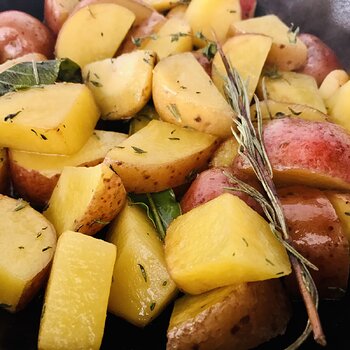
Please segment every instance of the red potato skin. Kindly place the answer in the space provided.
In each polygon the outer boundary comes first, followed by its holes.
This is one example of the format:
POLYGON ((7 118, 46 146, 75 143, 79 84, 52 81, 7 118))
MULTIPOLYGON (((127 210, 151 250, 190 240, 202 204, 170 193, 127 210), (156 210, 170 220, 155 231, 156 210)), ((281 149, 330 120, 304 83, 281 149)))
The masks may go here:
POLYGON ((210 60, 199 50, 197 51, 192 51, 192 53, 197 60, 201 65, 207 74, 211 77, 212 64, 210 60))
POLYGON ((337 56, 334 51, 321 40, 316 36, 311 34, 303 33, 299 35, 299 39, 307 46, 308 54, 306 63, 303 68, 299 70, 300 73, 307 74, 313 76, 316 80, 319 87, 326 76, 332 71, 338 69, 343 69, 343 68, 337 56))
MULTIPOLYGON (((306 258, 311 262, 318 267, 319 271, 310 271, 317 287, 321 298, 337 299, 342 296, 347 288, 349 271, 349 244, 344 234, 341 224, 335 211, 331 203, 323 192, 317 189, 302 186, 285 187, 278 191, 279 198, 281 202, 288 227, 292 245, 306 258)), ((294 275, 286 277, 286 283, 291 294, 298 295, 296 280, 294 275)))
POLYGON ((257 1, 255 0, 240 0, 240 3, 242 15, 242 19, 246 19, 254 17, 257 1))
POLYGON ((40 53, 49 58, 53 57, 53 53, 55 41, 54 36, 52 33, 44 24, 34 17, 26 13, 19 11, 5 11, 0 13, 0 63, 22 56, 28 53, 40 53))
MULTIPOLYGON (((231 168, 227 167, 220 167, 218 168, 210 168, 200 173, 192 183, 180 201, 180 204, 183 214, 198 206, 205 203, 210 200, 213 199, 226 192, 231 193, 239 197, 260 214, 262 214, 262 210, 259 204, 255 200, 245 193, 238 191, 235 192, 230 190, 225 189, 225 187, 236 187, 229 179, 224 172, 240 177, 239 174, 235 174, 231 168)), ((252 179, 241 179, 255 187, 259 187, 258 183, 252 179)))

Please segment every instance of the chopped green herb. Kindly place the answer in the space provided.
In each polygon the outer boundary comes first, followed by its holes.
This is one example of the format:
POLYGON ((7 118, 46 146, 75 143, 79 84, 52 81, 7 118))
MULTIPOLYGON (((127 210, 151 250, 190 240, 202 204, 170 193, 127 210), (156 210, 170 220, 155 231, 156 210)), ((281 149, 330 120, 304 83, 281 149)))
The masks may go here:
POLYGON ((106 225, 110 223, 109 221, 105 221, 98 219, 97 219, 93 221, 93 224, 96 223, 103 225, 106 225))
POLYGON ((139 37, 136 38, 132 37, 131 40, 133 44, 137 47, 140 47, 142 43, 143 39, 139 37))
POLYGON ((176 137, 170 137, 167 139, 172 140, 180 140, 180 138, 176 137))
POLYGON ((44 140, 47 140, 47 137, 45 135, 41 134, 40 133, 40 137, 44 140))
POLYGON ((283 275, 285 273, 283 272, 280 272, 276 273, 276 275, 283 275))
POLYGON ((91 80, 90 79, 90 83, 94 86, 99 88, 104 86, 99 82, 91 80))
POLYGON ((36 131, 33 129, 30 130, 36 135, 38 135, 36 131))
POLYGON ((168 282, 165 280, 164 282, 163 280, 162 286, 166 286, 168 282))
POLYGON ((345 212, 343 213, 347 216, 350 216, 350 212, 345 212))
POLYGON ((28 203, 26 202, 21 198, 17 200, 17 205, 14 209, 15 212, 19 211, 26 207, 28 203))
POLYGON ((237 254, 234 252, 233 251, 232 256, 235 256, 237 254))
POLYGON ((273 266, 275 266, 273 262, 272 262, 267 258, 265 258, 265 261, 269 264, 273 266))
POLYGON ((19 111, 18 111, 14 113, 8 114, 4 119, 5 122, 10 121, 11 123, 13 122, 12 119, 18 115, 18 114, 22 112, 21 110, 19 111))
POLYGON ((276 118, 282 118, 286 117, 286 114, 282 112, 276 112, 274 116, 276 118))
POLYGON ((140 154, 147 153, 147 151, 145 151, 140 148, 133 146, 131 146, 136 153, 140 154))
POLYGON ((299 34, 300 30, 299 26, 294 29, 294 23, 291 23, 291 24, 287 32, 289 42, 292 44, 296 44, 297 40, 297 35, 299 34))
POLYGON ((278 79, 282 78, 282 74, 279 72, 277 67, 275 66, 271 67, 273 68, 266 69, 264 70, 263 75, 271 79, 278 79))
POLYGON ((217 44, 213 42, 209 42, 202 50, 203 55, 210 61, 213 59, 217 51, 217 44))
POLYGON ((301 114, 303 112, 297 112, 290 107, 287 108, 291 111, 292 114, 297 116, 301 114))
POLYGON ((53 248, 50 246, 48 246, 44 248, 43 247, 42 252, 44 252, 48 250, 53 248))
POLYGON ((150 310, 153 311, 156 305, 155 301, 154 303, 153 301, 150 305, 150 310))
POLYGON ((246 245, 247 248, 249 246, 247 241, 243 236, 242 239, 246 245))
POLYGON ((139 267, 141 271, 141 273, 145 281, 146 283, 147 281, 147 274, 143 266, 144 265, 138 264, 139 267))
POLYGON ((168 105, 167 106, 168 109, 178 122, 181 122, 182 118, 181 119, 181 115, 178 109, 176 104, 172 103, 168 105))
POLYGON ((18 249, 22 250, 23 248, 24 250, 24 246, 19 246, 18 249))
POLYGON ((41 231, 37 233, 36 238, 38 238, 42 236, 42 232, 41 231))
POLYGON ((177 32, 179 33, 174 33, 170 34, 171 39, 171 43, 172 42, 178 41, 180 37, 185 37, 190 35, 187 33, 181 32, 177 32))

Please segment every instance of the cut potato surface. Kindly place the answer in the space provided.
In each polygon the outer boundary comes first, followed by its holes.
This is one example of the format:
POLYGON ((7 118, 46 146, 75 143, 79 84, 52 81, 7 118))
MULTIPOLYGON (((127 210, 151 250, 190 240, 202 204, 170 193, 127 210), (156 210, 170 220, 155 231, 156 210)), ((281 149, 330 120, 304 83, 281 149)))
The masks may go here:
POLYGON ((180 289, 190 294, 199 294, 220 287, 236 283, 264 280, 288 275, 291 271, 290 263, 285 249, 273 234, 267 222, 244 202, 236 196, 226 193, 214 199, 193 209, 174 220, 168 228, 165 240, 165 257, 170 275, 180 289))
POLYGON ((113 270, 116 254, 116 247, 108 242, 67 230, 61 236, 58 243, 46 292, 40 325, 38 345, 38 349, 44 350, 62 349, 60 350, 83 349, 99 350, 103 335, 113 270))
POLYGON ((188 181, 189 175, 201 169, 206 167, 210 156, 217 146, 217 138, 211 135, 199 132, 195 130, 184 128, 168 123, 156 120, 152 120, 148 125, 131 136, 107 154, 105 160, 121 178, 125 187, 128 192, 142 193, 157 192, 180 185, 188 181))
POLYGON ((234 114, 231 108, 214 84, 201 65, 190 52, 171 56, 160 61, 154 69, 152 94, 155 107, 162 120, 170 123, 193 128, 197 130, 225 138, 231 135, 231 127, 233 123, 232 119, 234 114))
POLYGON ((279 280, 266 280, 268 281, 237 284, 216 289, 196 296, 186 295, 176 300, 167 333, 167 350, 175 349, 180 350, 194 349, 211 350, 244 350, 253 348, 270 339, 284 333, 291 315, 289 302, 279 280), (273 300, 274 307, 270 307, 273 300))
POLYGON ((101 110, 103 119, 113 120, 122 119, 129 119, 136 113, 142 109, 151 97, 152 79, 152 72, 155 62, 156 57, 154 51, 138 50, 133 52, 121 55, 114 59, 107 59, 91 63, 85 66, 82 71, 83 77, 85 82, 91 90, 101 110))
POLYGON ((62 171, 65 166, 93 166, 102 162, 108 151, 127 138, 126 134, 108 131, 95 130, 86 143, 78 152, 69 156, 59 155, 53 155, 13 150, 9 150, 11 174, 12 181, 16 190, 20 196, 29 201, 33 205, 41 207, 45 205, 49 199, 62 171))
POLYGON ((163 310, 174 298, 177 292, 176 285, 171 279, 167 271, 164 256, 163 243, 159 238, 154 226, 143 209, 137 205, 126 204, 116 219, 111 225, 107 234, 106 239, 117 246, 118 252, 113 274, 113 279, 109 301, 108 310, 114 314, 125 319, 135 325, 141 327, 145 326, 160 314, 163 310))
POLYGON ((62 83, 51 85, 46 85, 40 88, 35 88, 9 93, 0 97, 0 146, 9 147, 15 149, 45 153, 66 154, 72 154, 80 149, 91 135, 99 117, 99 112, 93 97, 88 88, 84 84, 62 83))
POLYGON ((54 225, 59 236, 66 230, 72 230, 86 234, 93 235, 105 226, 116 216, 123 206, 126 196, 126 192, 119 176, 105 164, 101 164, 94 167, 87 168, 83 167, 64 167, 62 173, 50 199, 48 209, 43 213, 54 225))
POLYGON ((61 58, 68 57, 82 67, 91 62, 113 57, 134 21, 135 17, 134 13, 124 7, 115 4, 107 3, 101 3, 97 4, 92 4, 81 9, 66 20, 57 37, 56 48, 56 57, 61 58))
POLYGON ((7 310, 13 312, 20 310, 27 305, 32 298, 39 290, 45 282, 52 258, 55 251, 57 237, 53 225, 41 214, 30 207, 27 203, 22 200, 17 200, 6 196, 0 195, 0 247, 1 251, 0 258, 0 304, 7 310))

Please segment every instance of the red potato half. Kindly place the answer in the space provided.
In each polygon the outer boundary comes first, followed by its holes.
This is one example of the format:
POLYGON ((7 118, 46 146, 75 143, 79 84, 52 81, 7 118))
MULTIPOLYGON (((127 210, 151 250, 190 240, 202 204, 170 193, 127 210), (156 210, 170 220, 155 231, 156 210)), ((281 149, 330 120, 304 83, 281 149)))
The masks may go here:
MULTIPOLYGON (((314 187, 329 189, 338 189, 345 190, 350 189, 350 134, 340 126, 332 123, 326 122, 309 121, 297 118, 281 118, 272 121, 265 125, 263 133, 263 137, 267 153, 273 169, 275 182, 278 186, 298 184, 307 185, 314 187)), ((253 171, 247 162, 241 156, 237 156, 234 162, 235 167, 251 175, 253 171)))
POLYGON ((55 41, 53 34, 44 24, 34 17, 24 12, 10 10, 12 11, 5 11, 0 13, 0 63, 22 56, 28 53, 39 53, 49 58, 53 57, 53 53, 55 41))
POLYGON ((320 39, 312 34, 303 33, 298 36, 301 41, 307 46, 307 59, 306 63, 299 71, 300 73, 307 74, 313 76, 316 80, 319 87, 326 76, 332 71, 338 69, 342 69, 341 63, 333 50, 320 39))
POLYGON ((241 9, 241 13, 242 19, 246 19, 254 17, 255 9, 256 9, 257 1, 255 0, 240 0, 241 9))
MULTIPOLYGON (((317 189, 299 186, 297 187, 287 187, 279 190, 278 194, 283 208, 292 242, 293 246, 306 258, 320 269, 317 271, 310 270, 319 292, 321 298, 337 298, 343 296, 347 288, 349 269, 349 244, 345 235, 338 217, 331 203, 324 193, 317 189)), ((294 277, 287 276, 287 281, 291 292, 296 293, 296 285, 294 277)))

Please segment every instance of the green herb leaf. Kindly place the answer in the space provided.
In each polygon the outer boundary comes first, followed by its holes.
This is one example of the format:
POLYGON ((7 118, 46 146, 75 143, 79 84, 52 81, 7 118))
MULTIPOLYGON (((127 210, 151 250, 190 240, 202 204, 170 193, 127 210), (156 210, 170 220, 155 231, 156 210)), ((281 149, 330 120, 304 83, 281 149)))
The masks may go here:
POLYGON ((139 264, 138 265, 140 269, 142 275, 145 281, 146 283, 147 281, 147 274, 145 269, 142 264, 137 263, 139 264))
POLYGON ((8 114, 5 118, 4 116, 4 120, 5 122, 9 121, 12 122, 12 119, 18 115, 18 114, 22 112, 21 110, 19 111, 18 111, 14 113, 8 114))
POLYGON ((140 154, 147 153, 147 151, 145 151, 142 149, 135 146, 131 146, 136 153, 140 154))
POLYGON ((217 52, 217 44, 213 42, 209 42, 202 50, 203 55, 210 61, 212 60, 217 52))

